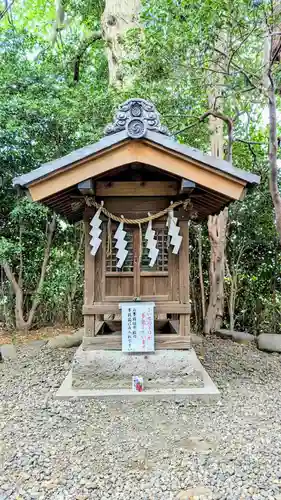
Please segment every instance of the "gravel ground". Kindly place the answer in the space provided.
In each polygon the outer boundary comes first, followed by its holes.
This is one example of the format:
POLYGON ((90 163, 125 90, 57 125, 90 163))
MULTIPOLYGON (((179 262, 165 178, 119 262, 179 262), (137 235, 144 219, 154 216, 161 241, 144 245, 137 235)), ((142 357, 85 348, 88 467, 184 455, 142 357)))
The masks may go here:
POLYGON ((18 360, 0 364, 1 403, 0 418, 2 443, 0 499, 66 499, 185 500, 192 498, 237 500, 281 499, 281 397, 280 389, 281 371, 280 356, 259 352, 253 347, 243 347, 232 342, 214 338, 206 340, 198 350, 204 365, 221 391, 221 401, 208 405, 203 403, 158 401, 154 402, 87 401, 53 401, 52 394, 58 387, 69 369, 74 350, 49 350, 45 347, 23 346, 18 348, 18 360))

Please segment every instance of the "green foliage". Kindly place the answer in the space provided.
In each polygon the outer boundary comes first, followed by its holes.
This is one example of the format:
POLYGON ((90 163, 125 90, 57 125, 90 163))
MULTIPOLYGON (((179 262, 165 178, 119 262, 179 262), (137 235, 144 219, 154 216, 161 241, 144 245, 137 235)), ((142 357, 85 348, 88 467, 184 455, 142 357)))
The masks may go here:
MULTIPOLYGON (((104 126, 112 120, 112 110, 125 99, 136 96, 145 97, 153 101, 161 113, 163 121, 179 141, 209 152, 210 143, 207 123, 198 123, 198 117, 208 109, 208 94, 219 81, 219 75, 213 71, 214 55, 219 46, 222 51, 236 48, 232 60, 223 59, 220 68, 224 78, 221 96, 225 113, 234 119, 233 161, 236 166, 261 174, 261 186, 249 193, 243 203, 236 203, 231 206, 227 251, 228 263, 231 272, 241 252, 238 274, 238 294, 235 313, 237 327, 255 332, 264 331, 280 331, 281 262, 271 201, 268 190, 267 131, 263 113, 266 97, 262 89, 263 62, 262 57, 264 14, 269 15, 270 4, 262 1, 258 7, 251 0, 239 0, 234 3, 227 0, 200 0, 195 3, 189 0, 143 0, 141 13, 142 31, 132 30, 123 42, 129 47, 138 44, 138 57, 127 62, 128 71, 133 71, 135 78, 132 86, 118 91, 109 87, 107 61, 103 41, 97 41, 86 48, 80 61, 79 82, 74 82, 74 63, 82 43, 95 31, 100 30, 104 0, 63 0, 64 16, 55 7, 59 2, 37 0, 13 3, 11 12, 2 19, 0 27, 0 180, 1 184, 0 197, 0 259, 8 261, 17 277, 22 273, 27 310, 38 279, 46 242, 46 225, 51 218, 47 209, 22 198, 14 190, 11 183, 13 177, 29 171, 41 164, 99 139, 104 126)), ((37 325, 59 321, 81 321, 82 287, 82 259, 75 265, 80 238, 80 229, 59 221, 57 227, 39 309, 36 318, 37 325), (75 282, 77 287, 72 298, 75 282)), ((194 303, 200 299, 198 272, 198 245, 196 231, 192 231, 192 286, 194 303)), ((4 320, 10 325, 13 300, 10 288, 3 280, 0 297, 4 320)), ((203 273, 206 290, 208 283, 209 250, 206 225, 203 229, 203 273)), ((276 82, 280 81, 280 65, 275 65, 276 82)), ((228 324, 227 309, 224 321, 228 324)), ((225 290, 229 293, 229 281, 225 290)))

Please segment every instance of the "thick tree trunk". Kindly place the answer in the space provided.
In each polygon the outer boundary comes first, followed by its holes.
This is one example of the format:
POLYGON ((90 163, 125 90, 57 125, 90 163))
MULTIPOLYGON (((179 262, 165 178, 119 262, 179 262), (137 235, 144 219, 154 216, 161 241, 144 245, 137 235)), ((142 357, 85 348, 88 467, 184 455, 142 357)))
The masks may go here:
POLYGON ((106 0, 104 12, 102 18, 103 37, 107 43, 107 53, 109 73, 109 83, 112 85, 120 88, 129 84, 132 77, 129 71, 124 69, 124 61, 136 58, 136 50, 128 52, 124 43, 124 38, 128 30, 139 27, 138 23, 141 4, 141 0, 106 0))
POLYGON ((218 215, 210 216, 208 222, 208 229, 211 246, 211 253, 209 273, 210 285, 208 310, 206 316, 204 326, 204 333, 207 334, 220 328, 222 323, 224 306, 224 280, 225 258, 226 234, 226 229, 228 217, 228 209, 226 208, 218 215))
MULTIPOLYGON (((223 318, 224 304, 224 260, 226 241, 226 227, 228 216, 228 210, 226 209, 217 216, 209 216, 208 223, 208 229, 211 248, 209 275, 210 284, 209 295, 209 302, 207 312, 204 323, 204 333, 207 334, 221 327, 223 318)), ((224 121, 211 115, 209 119, 209 124, 212 155, 218 158, 223 158, 224 154, 224 121)), ((223 114, 223 106, 217 89, 220 89, 224 81, 224 77, 220 72, 216 76, 212 93, 208 96, 210 108, 213 108, 221 114, 223 114)), ((225 46, 221 40, 219 47, 225 52, 225 46)), ((219 66, 219 61, 214 61, 214 70, 219 66)), ((228 147, 231 148, 231 143, 228 147)))

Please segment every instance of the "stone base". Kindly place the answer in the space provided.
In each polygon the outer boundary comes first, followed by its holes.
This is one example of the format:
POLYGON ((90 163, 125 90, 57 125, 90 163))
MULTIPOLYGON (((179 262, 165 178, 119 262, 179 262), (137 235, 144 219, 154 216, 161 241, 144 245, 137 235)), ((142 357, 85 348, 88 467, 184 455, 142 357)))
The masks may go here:
POLYGON ((127 354, 120 351, 83 351, 81 346, 75 354, 71 371, 56 394, 56 398, 89 397, 104 398, 108 397, 125 399, 129 397, 148 398, 160 397, 165 398, 196 398, 208 400, 219 396, 219 391, 199 361, 194 350, 184 351, 158 351, 154 353, 140 354, 127 354), (140 393, 132 391, 132 375, 142 376, 144 380, 144 391, 140 393))
POLYGON ((72 369, 72 386, 76 388, 99 389, 97 390, 112 389, 130 389, 132 385, 132 376, 137 375, 144 378, 145 389, 185 387, 204 387, 203 378, 201 370, 196 369, 193 362, 194 355, 194 351, 184 351, 162 350, 153 353, 141 354, 130 354, 119 351, 89 350, 85 351, 81 348, 77 350, 74 357, 72 369))

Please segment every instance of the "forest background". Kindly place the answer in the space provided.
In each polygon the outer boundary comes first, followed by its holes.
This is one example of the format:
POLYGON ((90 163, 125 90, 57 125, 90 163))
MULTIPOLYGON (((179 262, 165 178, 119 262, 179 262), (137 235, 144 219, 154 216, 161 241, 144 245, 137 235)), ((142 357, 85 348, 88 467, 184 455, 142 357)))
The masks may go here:
MULTIPOLYGON (((72 226, 52 214, 40 204, 33 203, 12 188, 13 177, 27 172, 46 162, 99 139, 119 104, 131 97, 141 97, 151 100, 160 112, 162 121, 178 141, 230 160, 238 167, 261 175, 261 184, 248 193, 244 201, 233 203, 224 218, 225 237, 217 244, 222 247, 221 272, 221 314, 208 330, 221 325, 258 334, 262 332, 281 333, 281 218, 279 148, 281 130, 278 124, 281 86, 280 58, 281 16, 278 3, 260 0, 200 0, 196 2, 189 0, 56 0, 5 0, 0 6, 0 267, 1 274, 0 297, 0 320, 6 329, 29 329, 46 325, 65 324, 76 326, 82 324, 83 280, 83 224, 72 226)), ((200 224, 194 219, 191 223, 191 290, 193 331, 203 331, 211 293, 210 267, 214 257, 212 230, 218 222, 214 220, 200 224)))

